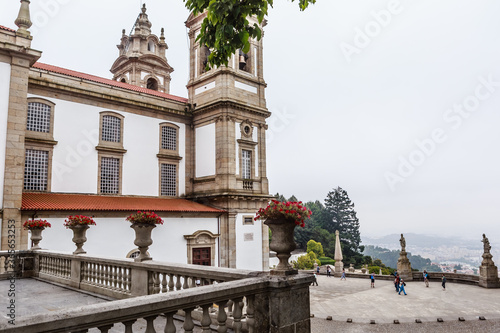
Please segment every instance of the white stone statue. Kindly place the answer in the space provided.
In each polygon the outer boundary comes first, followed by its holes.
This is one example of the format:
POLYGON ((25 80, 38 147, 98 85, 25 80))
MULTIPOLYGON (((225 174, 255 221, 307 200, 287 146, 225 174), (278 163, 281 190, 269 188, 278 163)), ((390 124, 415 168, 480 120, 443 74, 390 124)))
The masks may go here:
POLYGON ((491 248, 488 238, 484 235, 486 234, 483 234, 483 238, 482 241, 484 245, 484 253, 490 253, 491 248))
POLYGON ((405 239, 403 235, 404 234, 401 234, 400 243, 402 249, 401 250, 401 251, 405 251, 406 243, 405 239))

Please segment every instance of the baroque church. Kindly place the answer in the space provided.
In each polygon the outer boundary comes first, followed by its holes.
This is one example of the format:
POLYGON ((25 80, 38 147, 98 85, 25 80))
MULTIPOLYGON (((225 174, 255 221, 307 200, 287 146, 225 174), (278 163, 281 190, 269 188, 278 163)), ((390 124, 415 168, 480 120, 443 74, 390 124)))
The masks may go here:
POLYGON ((269 197, 266 169, 266 120, 271 114, 266 108, 262 42, 253 40, 248 53, 237 52, 225 67, 207 68, 208 49, 195 42, 205 15, 190 15, 186 22, 190 39, 189 71, 187 98, 171 95, 169 89, 173 68, 166 58, 167 42, 162 28, 159 36, 154 34, 144 4, 130 34, 123 29, 116 60, 110 59, 112 77, 104 78, 44 63, 42 53, 31 48, 30 20, 29 1, 22 0, 15 30, 0 24, 0 157, 1 249, 8 250, 10 226, 15 221, 15 246, 17 250, 30 249, 29 233, 22 229, 22 222, 31 219, 45 219, 53 225, 43 232, 42 248, 59 251, 73 251, 72 233, 62 225, 68 215, 91 215, 97 223, 88 230, 84 248, 88 254, 120 258, 133 257, 136 252, 134 233, 125 217, 136 211, 155 211, 165 222, 153 230, 153 242, 148 251, 155 260, 256 270, 268 270, 268 229, 261 221, 254 221, 255 212, 268 203, 269 197))

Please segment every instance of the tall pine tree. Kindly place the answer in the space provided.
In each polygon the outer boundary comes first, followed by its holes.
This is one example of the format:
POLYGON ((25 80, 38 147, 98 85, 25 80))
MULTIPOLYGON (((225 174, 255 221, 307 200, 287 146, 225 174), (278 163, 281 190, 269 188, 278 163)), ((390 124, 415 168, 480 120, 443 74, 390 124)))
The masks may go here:
POLYGON ((338 230, 340 234, 340 238, 344 257, 349 258, 359 256, 359 252, 363 251, 365 247, 359 245, 361 241, 359 229, 359 222, 354 209, 354 203, 352 203, 346 191, 339 187, 329 192, 325 201, 325 206, 328 216, 327 223, 321 227, 332 233, 338 230))

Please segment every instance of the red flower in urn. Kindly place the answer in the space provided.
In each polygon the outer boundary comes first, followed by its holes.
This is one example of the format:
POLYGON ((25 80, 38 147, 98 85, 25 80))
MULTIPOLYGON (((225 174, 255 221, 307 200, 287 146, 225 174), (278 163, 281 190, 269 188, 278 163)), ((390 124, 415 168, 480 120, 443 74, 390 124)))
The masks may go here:
POLYGON ((312 213, 307 207, 305 207, 301 201, 297 202, 281 202, 276 200, 272 200, 267 207, 259 209, 254 220, 263 220, 284 218, 285 219, 294 221, 296 225, 298 225, 305 228, 305 224, 304 220, 310 217, 312 213))

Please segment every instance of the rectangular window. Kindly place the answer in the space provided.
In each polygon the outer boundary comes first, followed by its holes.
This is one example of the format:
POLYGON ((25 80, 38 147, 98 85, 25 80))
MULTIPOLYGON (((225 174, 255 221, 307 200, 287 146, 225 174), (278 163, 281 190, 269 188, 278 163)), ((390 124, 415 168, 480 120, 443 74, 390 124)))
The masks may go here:
POLYGON ((104 194, 119 194, 120 174, 120 158, 105 157, 101 157, 101 171, 100 188, 100 192, 104 194))
POLYGON ((28 102, 27 126, 27 130, 30 131, 49 133, 50 132, 51 112, 51 106, 42 103, 36 102, 28 102))
POLYGON ((177 166, 174 164, 167 164, 161 163, 161 196, 177 196, 177 166))
POLYGON ((108 115, 104 115, 102 118, 102 140, 110 142, 121 142, 121 119, 117 117, 108 115))
POLYGON ((253 225, 254 223, 253 217, 251 216, 244 216, 243 219, 243 224, 246 225, 253 225))
POLYGON ((212 266, 211 265, 211 249, 209 248, 193 248, 192 257, 193 255, 193 264, 198 265, 212 266))
POLYGON ((164 149, 177 151, 177 129, 169 126, 163 126, 162 128, 161 143, 161 148, 164 149))
POLYGON ((49 156, 49 152, 47 151, 27 149, 25 153, 24 185, 24 190, 47 191, 48 178, 49 156))
POLYGON ((251 151, 247 150, 242 150, 242 175, 243 179, 251 179, 251 151))

